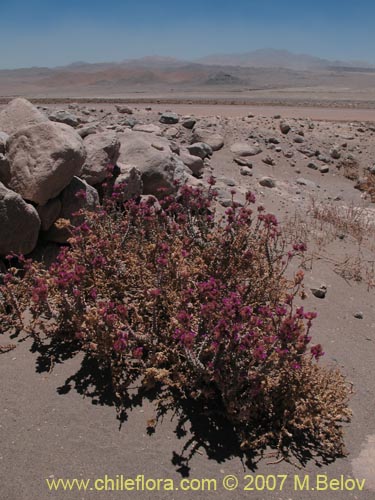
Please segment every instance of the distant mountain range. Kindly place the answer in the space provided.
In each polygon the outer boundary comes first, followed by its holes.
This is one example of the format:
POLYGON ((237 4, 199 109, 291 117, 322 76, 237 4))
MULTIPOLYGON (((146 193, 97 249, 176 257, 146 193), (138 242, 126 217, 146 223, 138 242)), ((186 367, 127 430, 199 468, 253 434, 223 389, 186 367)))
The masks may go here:
POLYGON ((286 50, 266 49, 260 49, 254 51, 238 54, 218 54, 200 58, 197 62, 208 65, 236 66, 247 67, 265 67, 269 68, 274 67, 286 68, 296 70, 311 70, 337 68, 375 68, 375 66, 365 62, 355 61, 332 61, 309 55, 303 54, 297 54, 286 50))
POLYGON ((176 89, 196 91, 200 89, 216 91, 220 89, 227 91, 249 91, 263 89, 280 89, 290 87, 308 87, 315 86, 326 87, 339 86, 343 88, 366 88, 374 86, 375 66, 364 62, 331 61, 308 55, 296 54, 284 50, 262 49, 241 54, 217 54, 194 60, 181 60, 169 57, 149 56, 137 59, 129 59, 119 62, 88 63, 83 61, 78 61, 68 65, 51 68, 39 67, 0 70, 0 96, 21 95, 37 96, 70 95, 120 95, 128 91, 140 93, 147 89, 153 90, 157 87, 164 90, 172 91, 176 89))
POLYGON ((207 66, 229 66, 265 68, 282 68, 300 71, 348 68, 375 69, 375 65, 362 61, 347 61, 329 60, 306 54, 298 54, 285 50, 271 49, 260 49, 243 53, 223 54, 215 54, 195 59, 186 60, 169 57, 155 55, 147 56, 135 59, 126 59, 120 62, 89 63, 84 61, 80 61, 74 62, 68 65, 51 68, 23 68, 19 70, 6 70, 9 71, 21 71, 25 69, 36 71, 41 69, 46 70, 59 70, 92 72, 105 69, 116 66, 118 67, 129 66, 156 68, 179 67, 193 64, 197 64, 207 66))

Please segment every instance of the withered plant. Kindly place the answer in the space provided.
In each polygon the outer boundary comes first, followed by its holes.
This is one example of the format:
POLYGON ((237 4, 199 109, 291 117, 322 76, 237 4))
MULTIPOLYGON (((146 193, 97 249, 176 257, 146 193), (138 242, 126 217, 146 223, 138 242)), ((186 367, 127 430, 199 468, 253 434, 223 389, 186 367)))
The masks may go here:
POLYGON ((303 291, 303 272, 299 270, 293 279, 287 279, 285 272, 292 257, 305 251, 305 245, 299 242, 287 249, 275 217, 259 206, 255 208, 255 196, 248 192, 245 206, 239 206, 234 200, 223 216, 215 214, 215 193, 212 186, 207 191, 183 185, 176 196, 165 196, 159 203, 154 197, 120 205, 116 191, 101 211, 84 213, 85 220, 73 233, 68 246, 62 248, 57 260, 50 268, 20 257, 16 267, 10 267, 0 288, 0 318, 6 329, 21 330, 32 336, 36 343, 43 344, 51 341, 74 345, 110 371, 120 407, 122 398, 135 380, 159 394, 159 404, 181 409, 181 401, 193 400, 202 402, 202 410, 225 417, 235 428, 243 449, 260 450, 271 445, 284 459, 303 450, 333 459, 344 452, 342 426, 350 417, 348 406, 349 388, 343 375, 317 362, 324 353, 321 345, 312 345, 310 332, 315 313, 305 311, 299 304, 303 291))

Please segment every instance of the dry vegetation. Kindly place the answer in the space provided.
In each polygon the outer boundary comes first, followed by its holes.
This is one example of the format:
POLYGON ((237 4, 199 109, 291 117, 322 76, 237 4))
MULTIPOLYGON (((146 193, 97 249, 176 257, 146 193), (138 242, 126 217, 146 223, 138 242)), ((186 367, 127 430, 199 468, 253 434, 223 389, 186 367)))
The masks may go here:
POLYGON ((306 246, 299 242, 286 249, 276 218, 261 207, 253 208, 254 196, 248 192, 246 205, 240 208, 234 200, 221 219, 216 219, 214 207, 215 193, 184 186, 179 197, 167 196, 160 204, 152 197, 139 203, 129 202, 119 209, 115 195, 103 211, 85 214, 86 220, 76 229, 68 247, 63 248, 57 262, 48 269, 37 263, 20 258, 5 276, 1 287, 0 316, 4 326, 29 333, 37 344, 46 348, 55 342, 72 352, 84 351, 87 357, 96 359, 104 371, 109 369, 117 395, 119 411, 131 384, 141 380, 144 390, 156 392, 160 417, 168 407, 179 413, 190 400, 200 404, 202 413, 216 418, 224 416, 234 427, 243 450, 260 451, 271 445, 282 460, 294 455, 302 462, 307 455, 331 460, 344 453, 342 425, 350 419, 348 404, 350 388, 342 374, 317 362, 324 353, 321 344, 311 345, 311 326, 316 314, 295 305, 303 296, 303 272, 299 270, 290 281, 284 273, 292 258, 303 253, 306 246))
POLYGON ((309 248, 303 259, 303 266, 312 267, 314 260, 322 259, 332 263, 336 272, 346 280, 366 283, 368 289, 375 287, 375 231, 374 210, 370 207, 358 207, 353 205, 340 205, 335 202, 321 204, 316 199, 312 198, 305 214, 298 210, 284 222, 285 235, 289 241, 305 241, 309 248), (329 251, 329 245, 338 240, 343 240, 349 238, 353 243, 342 257, 333 257, 334 253, 329 251))

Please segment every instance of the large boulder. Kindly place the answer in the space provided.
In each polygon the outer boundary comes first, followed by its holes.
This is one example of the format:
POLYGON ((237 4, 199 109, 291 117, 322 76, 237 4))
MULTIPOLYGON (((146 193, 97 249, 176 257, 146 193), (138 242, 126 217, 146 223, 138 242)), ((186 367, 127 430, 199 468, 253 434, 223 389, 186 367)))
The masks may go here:
POLYGON ((143 194, 152 194, 156 196, 160 195, 161 189, 169 193, 176 191, 175 181, 184 182, 187 170, 185 166, 178 156, 171 151, 168 141, 162 138, 153 137, 149 134, 127 130, 122 137, 121 151, 120 160, 125 164, 130 164, 136 166, 141 173, 143 185, 143 194))
POLYGON ((37 242, 41 223, 36 210, 32 205, 26 203, 21 196, 5 187, 1 182, 0 184, 0 255, 4 256, 12 252, 16 253, 27 254, 31 252, 35 247, 37 242))
POLYGON ((99 184, 105 180, 108 174, 108 168, 115 166, 119 157, 121 144, 115 131, 106 131, 104 132, 99 132, 94 135, 89 135, 84 139, 84 143, 87 153, 87 157, 80 174, 80 177, 85 180, 88 184, 93 185, 99 184))
POLYGON ((9 103, 0 113, 0 130, 8 134, 12 134, 18 131, 19 129, 45 122, 48 122, 48 118, 27 100, 22 98, 16 98, 9 103))
POLYGON ((59 243, 65 243, 71 235, 71 232, 68 226, 60 223, 61 219, 69 221, 71 225, 76 226, 83 222, 83 217, 77 214, 81 209, 94 210, 99 206, 99 196, 97 191, 85 181, 77 177, 74 177, 68 186, 63 191, 60 196, 61 208, 59 217, 46 233, 46 237, 49 241, 53 241, 59 243))
POLYGON ((224 144, 224 137, 217 133, 213 133, 202 128, 194 128, 191 143, 193 144, 198 142, 202 142, 208 144, 212 149, 214 151, 220 150, 224 144))
POLYGON ((10 167, 10 178, 8 187, 18 193, 25 199, 44 206, 49 199, 55 198, 70 182, 74 175, 80 172, 86 156, 86 152, 81 137, 70 127, 64 124, 48 122, 42 123, 21 129, 10 137, 7 143, 7 156, 10 167))

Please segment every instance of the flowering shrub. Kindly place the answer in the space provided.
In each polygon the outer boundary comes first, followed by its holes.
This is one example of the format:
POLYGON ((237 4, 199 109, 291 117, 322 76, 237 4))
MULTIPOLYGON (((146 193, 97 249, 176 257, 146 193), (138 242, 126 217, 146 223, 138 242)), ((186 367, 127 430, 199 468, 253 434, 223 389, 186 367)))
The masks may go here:
POLYGON ((179 398, 193 398, 213 407, 235 425, 243 447, 260 449, 268 445, 275 447, 285 458, 299 441, 331 457, 343 453, 342 424, 350 415, 347 405, 348 391, 343 375, 315 363, 324 354, 321 345, 311 345, 310 328, 316 315, 295 304, 303 294, 303 274, 301 270, 291 279, 287 279, 285 271, 293 256, 304 251, 306 246, 297 242, 289 252, 283 242, 276 218, 255 205, 255 196, 248 192, 244 207, 234 202, 220 217, 215 211, 215 193, 212 187, 206 192, 199 188, 181 186, 178 196, 165 196, 160 202, 151 197, 139 202, 132 201, 120 206, 116 192, 100 211, 84 214, 84 222, 74 230, 69 247, 63 247, 56 262, 48 269, 37 263, 22 259, 23 270, 10 269, 0 290, 4 299, 0 304, 1 319, 8 327, 26 330, 40 343, 52 338, 73 343, 110 368, 117 393, 124 394, 130 383, 140 377, 145 388, 160 390, 177 407, 179 398))

